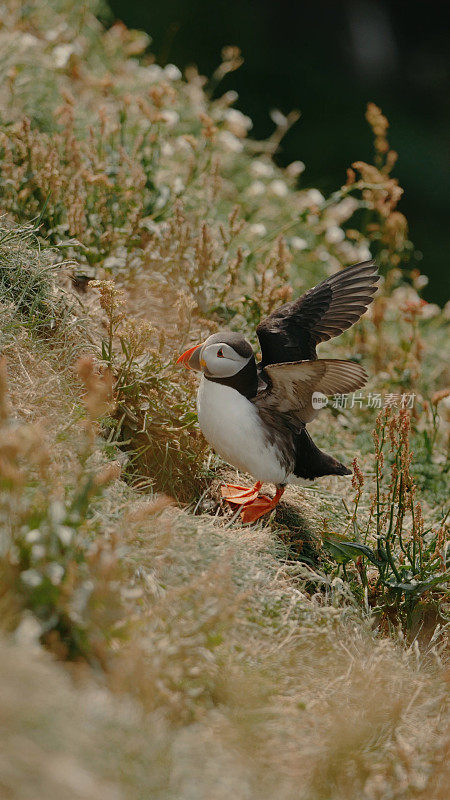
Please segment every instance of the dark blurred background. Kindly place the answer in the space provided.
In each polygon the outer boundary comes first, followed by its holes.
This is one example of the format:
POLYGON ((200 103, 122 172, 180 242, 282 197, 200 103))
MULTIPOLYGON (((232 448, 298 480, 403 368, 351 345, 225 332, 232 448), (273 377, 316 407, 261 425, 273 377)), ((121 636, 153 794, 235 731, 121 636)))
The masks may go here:
POLYGON ((109 0, 113 13, 130 27, 144 28, 152 37, 152 51, 160 64, 171 62, 182 68, 195 62, 202 74, 210 75, 220 61, 221 47, 231 44, 240 46, 246 63, 222 82, 220 92, 233 88, 240 94, 236 106, 252 118, 254 138, 264 138, 274 130, 268 111, 276 107, 286 113, 294 107, 302 112, 301 120, 288 132, 277 159, 283 165, 298 159, 306 163, 302 186, 315 186, 327 193, 345 182, 346 170, 352 161, 372 159, 372 136, 364 117, 367 100, 377 103, 390 120, 390 144, 400 155, 394 171, 405 191, 400 207, 409 220, 411 237, 423 259, 417 264, 431 280, 423 296, 432 302, 445 303, 450 293, 449 219, 450 215, 450 150, 449 145, 450 49, 445 4, 434 0, 314 0, 160 0, 109 0))

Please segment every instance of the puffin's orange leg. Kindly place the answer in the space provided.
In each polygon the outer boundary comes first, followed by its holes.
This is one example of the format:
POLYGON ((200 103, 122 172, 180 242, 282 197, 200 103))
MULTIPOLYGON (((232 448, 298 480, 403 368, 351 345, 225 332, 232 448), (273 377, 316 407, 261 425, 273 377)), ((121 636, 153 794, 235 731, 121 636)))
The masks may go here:
POLYGON ((263 495, 256 498, 245 506, 240 513, 241 519, 246 523, 254 522, 267 513, 275 508, 282 496, 285 490, 285 487, 278 487, 273 498, 263 495))
POLYGON ((244 505, 251 502, 258 497, 258 493, 262 485, 262 482, 258 482, 252 487, 246 487, 230 484, 224 484, 220 487, 221 491, 221 495, 224 500, 237 505, 244 505))

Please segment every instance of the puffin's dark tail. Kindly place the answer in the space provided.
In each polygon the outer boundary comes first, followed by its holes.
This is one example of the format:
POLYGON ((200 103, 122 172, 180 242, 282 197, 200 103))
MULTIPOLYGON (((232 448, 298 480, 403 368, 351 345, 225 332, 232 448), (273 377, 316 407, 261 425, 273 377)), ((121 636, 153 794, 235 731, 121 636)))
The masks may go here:
POLYGON ((315 444, 305 428, 298 435, 296 441, 296 459, 294 473, 297 477, 312 479, 327 475, 349 475, 353 472, 333 457, 320 450, 315 444))

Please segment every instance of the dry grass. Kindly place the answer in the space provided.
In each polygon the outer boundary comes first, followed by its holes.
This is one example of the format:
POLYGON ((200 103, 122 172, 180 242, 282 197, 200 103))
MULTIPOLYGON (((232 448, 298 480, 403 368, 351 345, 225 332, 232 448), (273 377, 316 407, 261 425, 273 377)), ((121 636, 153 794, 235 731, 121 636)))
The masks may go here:
MULTIPOLYGON (((322 547, 324 539, 347 543, 367 529, 366 547, 375 548, 373 482, 380 478, 380 501, 395 507, 396 528, 383 508, 377 523, 392 547, 394 568, 404 569, 392 530, 422 555, 428 547, 430 576, 445 572, 446 449, 448 434, 445 358, 449 322, 444 313, 419 301, 424 278, 415 270, 406 222, 396 206, 402 191, 392 174, 395 158, 387 139, 387 119, 371 104, 366 115, 375 135, 375 165, 356 163, 346 184, 328 199, 297 182, 301 164, 279 170, 270 158, 294 117, 282 119, 268 143, 248 140, 249 120, 232 109, 233 95, 211 100, 194 69, 183 79, 172 64, 163 70, 152 63, 145 36, 116 25, 105 32, 87 3, 81 9, 61 0, 44 4, 8 1, 0 15, 0 283, 2 361, 0 379, 1 667, 2 746, 0 788, 10 798, 229 798, 382 800, 445 797, 448 703, 445 639, 447 610, 440 586, 440 628, 434 610, 415 639, 409 620, 396 608, 383 628, 378 613, 386 592, 361 562, 341 564, 322 547), (373 376, 367 391, 416 394, 410 431, 411 462, 400 429, 388 428, 395 451, 376 463, 371 435, 376 408, 328 409, 312 431, 319 444, 351 464, 356 451, 364 482, 327 478, 308 489, 290 489, 273 520, 243 528, 217 501, 216 487, 227 467, 209 455, 195 425, 195 384, 174 368, 174 356, 188 343, 222 326, 246 330, 250 338, 261 315, 338 267, 367 257, 370 247, 384 269, 384 286, 365 321, 339 341, 331 355, 362 359, 373 376), (408 480, 412 503, 394 486, 399 470, 408 480), (395 267, 412 259, 404 275, 395 267), (376 591, 364 593, 364 578, 376 591), (177 509, 174 498, 192 505, 177 509)), ((228 47, 210 85, 241 63, 238 51, 228 47)))
MULTIPOLYGON (((434 774, 434 760, 445 743, 445 688, 440 680, 439 647, 424 657, 385 640, 376 640, 336 585, 330 592, 331 604, 307 601, 298 590, 293 594, 290 569, 280 572, 275 560, 267 554, 267 541, 244 532, 231 538, 210 524, 195 531, 182 517, 177 523, 163 524, 159 532, 161 548, 156 548, 146 524, 147 540, 137 554, 145 581, 148 606, 138 626, 134 642, 125 647, 110 677, 114 694, 88 688, 85 677, 78 689, 69 686, 55 665, 44 674, 35 654, 30 661, 23 649, 13 648, 10 659, 3 659, 3 688, 8 687, 7 731, 21 737, 10 756, 4 786, 22 791, 27 773, 42 772, 43 794, 50 791, 62 754, 68 758, 66 780, 73 776, 70 797, 84 796, 83 774, 87 772, 97 781, 106 779, 126 796, 131 791, 142 797, 226 797, 231 789, 240 797, 360 798, 413 797, 438 778, 434 774), (119 690, 138 698, 139 706, 119 705, 114 696, 119 690), (205 558, 205 548, 212 568, 195 577, 191 567, 205 558), (171 589, 158 594, 158 576, 169 582, 171 589), (166 563, 157 570, 147 568, 157 562, 161 549, 166 563), (24 695, 25 674, 31 669, 34 679, 24 695), (227 555, 227 569, 216 566, 227 555), (38 739, 39 751, 34 754, 31 744, 38 739)), ((17 635, 26 638, 26 621, 17 635)))

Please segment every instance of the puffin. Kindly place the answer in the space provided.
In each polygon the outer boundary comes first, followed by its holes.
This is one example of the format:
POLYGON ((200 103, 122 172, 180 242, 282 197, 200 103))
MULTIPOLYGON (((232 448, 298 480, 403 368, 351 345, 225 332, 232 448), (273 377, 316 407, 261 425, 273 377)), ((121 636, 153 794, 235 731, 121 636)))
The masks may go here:
POLYGON ((280 306, 256 327, 262 357, 257 361, 251 344, 238 332, 220 331, 191 347, 178 358, 177 363, 201 373, 197 402, 199 426, 209 444, 226 462, 253 477, 256 482, 251 488, 235 484, 224 484, 220 487, 222 498, 233 506, 240 507, 240 515, 244 523, 252 523, 275 508, 284 493, 287 484, 307 482, 326 475, 350 476, 351 470, 316 446, 306 427, 317 415, 327 396, 356 392, 366 383, 366 370, 356 361, 317 357, 316 345, 338 335, 356 323, 366 311, 376 292, 379 276, 375 261, 369 260, 347 267, 327 278, 297 299, 280 306), (259 493, 263 483, 274 484, 274 497, 259 493))

